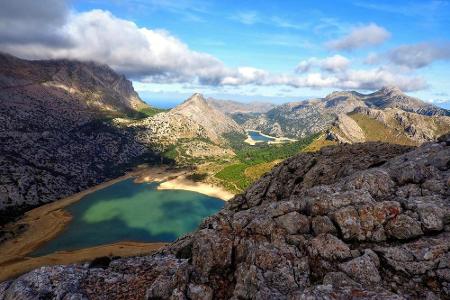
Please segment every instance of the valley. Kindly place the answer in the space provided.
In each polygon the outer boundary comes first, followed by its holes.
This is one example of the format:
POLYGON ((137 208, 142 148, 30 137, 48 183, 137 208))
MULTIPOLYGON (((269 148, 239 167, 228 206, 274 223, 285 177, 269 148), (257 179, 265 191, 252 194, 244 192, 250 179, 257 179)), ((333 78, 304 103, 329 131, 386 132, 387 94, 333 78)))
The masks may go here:
MULTIPOLYGON (((128 80, 105 66, 71 61, 27 61, 1 54, 0 61, 6 68, 1 69, 0 92, 6 101, 0 103, 0 118, 9 121, 3 123, 0 162, 7 172, 0 174, 0 212, 2 216, 0 236, 0 282, 43 265, 68 264, 94 260, 99 257, 125 257, 154 253, 199 227, 203 219, 220 212, 228 200, 239 201, 242 194, 250 191, 292 157, 325 155, 336 146, 357 145, 369 142, 391 144, 389 157, 433 140, 450 131, 450 115, 448 111, 407 96, 396 88, 388 87, 367 95, 354 92, 335 92, 321 99, 275 105, 215 100, 196 93, 172 109, 158 109, 143 102, 128 80), (28 82, 25 87, 18 82, 28 82)), ((326 176, 329 165, 323 165, 317 177, 326 176)))

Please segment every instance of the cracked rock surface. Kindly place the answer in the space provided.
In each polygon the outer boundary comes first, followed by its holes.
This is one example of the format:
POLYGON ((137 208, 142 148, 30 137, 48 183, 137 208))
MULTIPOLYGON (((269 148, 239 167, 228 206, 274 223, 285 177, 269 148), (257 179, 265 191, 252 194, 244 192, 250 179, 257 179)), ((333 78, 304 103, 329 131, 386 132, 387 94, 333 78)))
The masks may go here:
POLYGON ((178 240, 154 255, 114 260, 105 268, 89 268, 88 264, 39 268, 14 280, 0 284, 0 299, 44 298, 69 299, 296 299, 320 298, 325 299, 402 299, 407 298, 450 299, 450 134, 433 143, 428 143, 416 149, 377 143, 356 144, 325 148, 316 153, 300 154, 281 163, 242 194, 237 196, 218 213, 204 220, 197 231, 178 240))

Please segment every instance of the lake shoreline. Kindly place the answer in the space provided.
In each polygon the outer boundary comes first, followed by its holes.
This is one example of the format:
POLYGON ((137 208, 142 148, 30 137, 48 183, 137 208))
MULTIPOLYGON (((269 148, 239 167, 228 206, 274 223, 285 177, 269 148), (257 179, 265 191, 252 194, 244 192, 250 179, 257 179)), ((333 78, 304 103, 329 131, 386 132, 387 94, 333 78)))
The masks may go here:
POLYGON ((187 190, 200 193, 227 201, 235 196, 221 187, 201 182, 195 182, 186 178, 192 171, 185 169, 177 169, 165 167, 141 167, 120 177, 100 184, 70 196, 36 208, 25 213, 23 217, 15 222, 9 224, 4 228, 13 230, 19 226, 26 226, 25 230, 16 236, 0 244, 0 282, 29 271, 42 265, 68 264, 91 260, 100 256, 130 256, 144 254, 149 254, 165 245, 167 243, 146 243, 122 242, 71 251, 62 251, 39 257, 29 257, 28 255, 47 242, 53 239, 61 233, 73 218, 64 208, 79 201, 87 195, 127 179, 134 178, 135 183, 152 182, 159 182, 158 189, 187 190))
POLYGON ((245 130, 247 134, 247 138, 243 141, 246 143, 253 146, 257 144, 265 143, 270 144, 279 144, 289 142, 293 142, 297 141, 297 140, 285 137, 280 137, 270 136, 265 134, 258 130, 249 130, 245 130), (259 141, 253 140, 253 139, 248 133, 248 131, 251 131, 256 132, 260 135, 267 138, 272 139, 274 140, 272 141, 265 142, 263 141, 259 141))

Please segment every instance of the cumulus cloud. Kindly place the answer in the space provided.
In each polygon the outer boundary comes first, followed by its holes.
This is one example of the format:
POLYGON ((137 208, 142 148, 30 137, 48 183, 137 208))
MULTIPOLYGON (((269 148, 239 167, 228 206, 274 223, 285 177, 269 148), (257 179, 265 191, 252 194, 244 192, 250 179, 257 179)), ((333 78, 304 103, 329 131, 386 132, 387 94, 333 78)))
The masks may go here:
POLYGON ((323 59, 313 58, 301 61, 296 68, 296 72, 301 73, 309 72, 312 68, 317 67, 323 71, 332 72, 332 73, 337 72, 341 72, 347 69, 351 62, 345 57, 340 55, 333 55, 335 56, 328 57, 323 59))
POLYGON ((450 60, 450 43, 443 44, 429 43, 419 43, 421 44, 408 45, 404 45, 396 48, 392 50, 387 54, 387 58, 393 63, 398 65, 407 67, 415 69, 424 67, 432 63, 437 60, 450 60))
POLYGON ((306 74, 276 74, 260 69, 249 67, 230 68, 217 58, 209 54, 192 50, 188 45, 166 31, 140 27, 136 23, 116 17, 108 11, 94 10, 81 13, 77 12, 69 12, 67 6, 62 1, 51 0, 32 1, 14 0, 21 2, 5 1, 0 2, 0 38, 0 50, 25 58, 34 59, 53 59, 64 58, 91 61, 107 64, 115 70, 141 82, 170 84, 177 83, 198 84, 204 86, 241 86, 245 85, 307 87, 313 88, 372 89, 387 85, 397 85, 405 91, 418 90, 426 85, 420 77, 403 75, 383 69, 361 70, 349 70, 349 60, 342 56, 336 55, 322 59, 313 58, 299 64, 298 71, 306 72, 315 67, 314 72, 306 74), (37 13, 23 11, 19 8, 29 4, 36 7, 37 13), (14 27, 8 29, 4 24, 14 27))
POLYGON ((65 1, 55 0, 45 0, 41 1, 29 0, 17 0, 13 1, 2 1, 0 4, 0 39, 1 43, 16 43, 27 44, 44 42, 44 43, 53 45, 54 47, 68 44, 64 36, 60 31, 59 27, 65 24, 68 13, 68 8, 65 1))
POLYGON ((365 26, 361 26, 353 28, 349 34, 339 39, 333 40, 327 42, 327 46, 332 49, 339 50, 352 50, 365 47, 378 45, 389 39, 391 35, 389 31, 384 28, 377 25, 377 24, 372 23, 365 26))
POLYGON ((226 69, 222 62, 208 54, 190 50, 188 46, 164 30, 154 30, 138 27, 135 23, 115 17, 110 12, 99 10, 93 10, 88 12, 71 14, 67 22, 61 29, 69 43, 63 47, 55 47, 52 43, 48 43, 44 40, 39 42, 29 43, 24 43, 17 41, 0 42, 0 49, 25 58, 65 58, 83 60, 91 60, 110 65, 113 69, 132 77, 152 81, 187 81, 192 78, 197 77, 199 81, 210 84, 214 83, 225 75, 226 69))

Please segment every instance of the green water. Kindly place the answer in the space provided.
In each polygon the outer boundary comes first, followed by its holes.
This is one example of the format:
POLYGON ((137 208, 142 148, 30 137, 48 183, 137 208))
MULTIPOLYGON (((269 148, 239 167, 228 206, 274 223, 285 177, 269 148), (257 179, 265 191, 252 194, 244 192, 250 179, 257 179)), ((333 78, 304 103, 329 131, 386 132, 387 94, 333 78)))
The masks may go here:
POLYGON ((66 208, 72 215, 73 219, 61 234, 34 252, 32 256, 39 256, 62 250, 73 250, 121 241, 160 242, 170 242, 183 235, 196 229, 202 219, 215 213, 224 206, 224 201, 195 192, 179 190, 157 190, 158 183, 134 183, 132 178, 115 184, 86 196, 82 199, 66 208))

